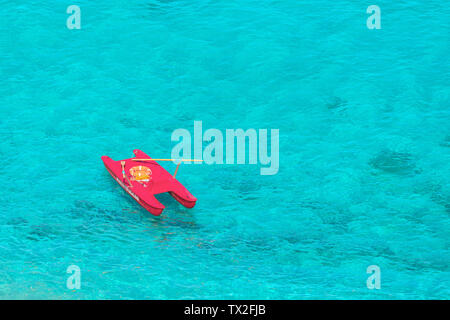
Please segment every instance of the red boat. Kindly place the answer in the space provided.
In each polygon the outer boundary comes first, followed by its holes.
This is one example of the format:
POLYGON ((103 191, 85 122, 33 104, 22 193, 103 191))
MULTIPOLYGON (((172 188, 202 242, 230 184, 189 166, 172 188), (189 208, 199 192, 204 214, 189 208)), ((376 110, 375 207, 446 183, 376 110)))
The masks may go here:
MULTIPOLYGON (((160 165, 156 161, 140 150, 134 150, 135 157, 119 161, 115 161, 106 155, 101 157, 107 170, 125 191, 129 194, 143 207, 152 214, 157 216, 161 214, 165 207, 156 199, 155 194, 158 194, 167 192, 173 196, 179 203, 188 208, 192 208, 196 203, 197 199, 175 178, 178 167, 173 176, 160 165)), ((200 160, 181 160, 184 161, 202 161, 200 160)), ((167 161, 173 159, 157 159, 167 161)))

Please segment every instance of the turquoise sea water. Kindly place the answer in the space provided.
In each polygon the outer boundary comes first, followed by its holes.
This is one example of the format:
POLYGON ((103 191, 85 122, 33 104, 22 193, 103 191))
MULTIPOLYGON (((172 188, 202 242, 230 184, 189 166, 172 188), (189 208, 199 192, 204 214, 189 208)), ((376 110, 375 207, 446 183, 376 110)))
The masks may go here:
MULTIPOLYGON (((450 58, 450 7, 443 1, 376 1, 381 10, 381 31, 366 28, 366 1, 197 1, 177 0, 84 1, 0 1, 0 146, 2 187, 0 217, 0 298, 55 299, 236 299, 448 299, 450 295, 450 58), (195 209, 185 209, 168 196, 159 197, 167 208, 160 217, 153 217, 133 201, 110 177, 99 158, 104 154, 116 159, 129 158, 136 147, 155 157, 169 157, 172 148, 171 133, 178 128, 193 130, 193 120, 202 120, 204 128, 280 129, 280 168, 277 175, 261 177, 258 165, 182 165, 177 177, 198 199, 195 209), (81 7, 81 30, 68 30, 66 8, 73 3, 81 7), (381 290, 366 288, 366 267, 377 264, 381 270, 381 290), (74 264, 81 268, 81 290, 66 289, 67 267, 74 264)), ((163 164, 171 172, 175 165, 163 164)))

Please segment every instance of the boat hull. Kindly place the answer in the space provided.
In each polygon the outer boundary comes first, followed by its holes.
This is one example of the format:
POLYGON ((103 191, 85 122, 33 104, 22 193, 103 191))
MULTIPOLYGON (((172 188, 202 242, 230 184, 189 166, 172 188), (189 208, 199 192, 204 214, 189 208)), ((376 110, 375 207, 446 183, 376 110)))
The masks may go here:
POLYGON ((102 156, 102 160, 107 170, 120 186, 137 202, 144 208, 152 214, 156 216, 160 215, 166 207, 156 199, 155 194, 167 192, 176 200, 185 207, 190 208, 195 206, 197 199, 177 180, 161 166, 155 161, 133 161, 132 159, 152 159, 140 150, 134 150, 135 157, 119 161, 115 161, 107 156, 102 156), (141 182, 134 180, 130 173, 130 168, 137 167, 142 168, 149 168, 152 172, 150 181, 141 182), (125 173, 128 179, 123 178, 121 161, 124 161, 125 173))

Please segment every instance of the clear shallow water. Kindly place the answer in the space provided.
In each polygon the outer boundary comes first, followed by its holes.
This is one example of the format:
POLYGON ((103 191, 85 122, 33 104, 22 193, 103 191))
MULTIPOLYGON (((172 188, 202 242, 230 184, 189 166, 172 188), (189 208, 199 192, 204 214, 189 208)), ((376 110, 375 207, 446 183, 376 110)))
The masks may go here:
POLYGON ((0 76, 0 122, 3 189, 0 195, 0 298, 96 299, 101 298, 164 299, 191 298, 308 299, 449 298, 450 131, 449 8, 443 1, 410 1, 406 4, 381 1, 382 30, 367 30, 367 3, 350 1, 121 1, 76 2, 82 9, 82 30, 69 30, 65 27, 68 3, 0 1, 0 76), (156 158, 168 156, 173 146, 169 136, 177 128, 193 129, 193 120, 202 120, 204 128, 280 128, 280 170, 276 176, 260 176, 258 165, 182 166, 178 177, 199 200, 194 210, 183 209, 168 197, 161 197, 167 208, 161 217, 152 217, 123 192, 105 170, 99 156, 108 155, 116 159, 131 157, 133 148, 140 148, 156 158), (74 292, 66 288, 66 268, 75 263, 82 271, 82 289, 74 292), (366 267, 373 264, 381 266, 382 290, 366 289, 366 267))

